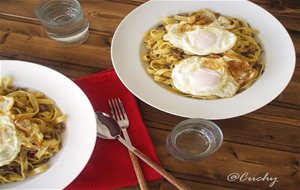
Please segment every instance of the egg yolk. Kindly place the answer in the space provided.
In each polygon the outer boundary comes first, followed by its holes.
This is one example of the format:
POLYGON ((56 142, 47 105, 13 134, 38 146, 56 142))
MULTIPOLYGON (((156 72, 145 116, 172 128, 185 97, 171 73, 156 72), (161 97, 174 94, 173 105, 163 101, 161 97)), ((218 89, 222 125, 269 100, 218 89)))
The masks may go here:
POLYGON ((191 40, 194 40, 194 44, 196 47, 205 48, 207 48, 206 49, 211 47, 215 45, 217 41, 217 37, 216 34, 209 30, 208 30, 197 28, 197 30, 193 33, 194 35, 191 40))
POLYGON ((193 86, 212 87, 218 85, 220 82, 221 77, 220 76, 218 73, 212 70, 204 69, 199 69, 199 70, 193 73, 191 77, 191 81, 190 81, 192 86, 193 86))

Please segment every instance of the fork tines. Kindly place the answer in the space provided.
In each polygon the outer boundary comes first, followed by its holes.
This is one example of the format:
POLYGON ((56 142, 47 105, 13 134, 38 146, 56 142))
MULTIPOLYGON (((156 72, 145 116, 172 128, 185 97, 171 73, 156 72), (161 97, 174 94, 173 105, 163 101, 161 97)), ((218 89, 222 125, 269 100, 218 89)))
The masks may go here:
POLYGON ((116 120, 122 120, 127 119, 127 115, 123 105, 120 99, 121 98, 115 98, 108 100, 110 109, 111 111, 112 117, 116 120))

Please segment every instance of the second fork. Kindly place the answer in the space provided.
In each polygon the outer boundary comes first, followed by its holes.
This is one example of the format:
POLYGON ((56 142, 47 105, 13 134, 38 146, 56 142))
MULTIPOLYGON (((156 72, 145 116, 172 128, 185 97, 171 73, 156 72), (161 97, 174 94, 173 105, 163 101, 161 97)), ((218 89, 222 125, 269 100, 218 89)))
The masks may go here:
MULTIPOLYGON (((120 99, 121 98, 115 98, 108 101, 112 117, 116 120, 121 128, 122 131, 125 139, 127 141, 131 144, 131 141, 127 131, 127 129, 129 126, 129 120, 125 109, 120 99)), ((148 187, 145 179, 138 161, 137 157, 130 151, 129 150, 129 154, 135 171, 141 190, 148 190, 148 187)))

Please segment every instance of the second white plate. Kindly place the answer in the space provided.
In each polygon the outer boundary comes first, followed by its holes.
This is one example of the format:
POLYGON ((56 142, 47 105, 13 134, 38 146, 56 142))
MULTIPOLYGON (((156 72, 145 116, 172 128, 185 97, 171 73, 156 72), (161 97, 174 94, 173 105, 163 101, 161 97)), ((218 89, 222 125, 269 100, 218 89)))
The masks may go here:
POLYGON ((293 44, 289 35, 279 21, 264 9, 248 1, 149 1, 131 12, 121 23, 114 34, 111 54, 114 67, 120 79, 133 94, 153 107, 172 114, 192 118, 217 119, 224 119, 239 116, 253 111, 265 105, 271 101, 282 92, 289 82, 293 73, 295 65, 295 53, 293 44), (185 97, 172 93, 162 86, 156 83, 147 73, 145 69, 145 64, 141 59, 143 48, 143 41, 144 33, 160 22, 164 17, 185 12, 192 12, 202 8, 208 8, 227 16, 241 18, 249 22, 252 27, 258 29, 260 32, 258 36, 262 42, 264 49, 266 66, 265 71, 259 80, 253 84, 250 88, 245 91, 230 98, 214 100, 202 100, 185 97))

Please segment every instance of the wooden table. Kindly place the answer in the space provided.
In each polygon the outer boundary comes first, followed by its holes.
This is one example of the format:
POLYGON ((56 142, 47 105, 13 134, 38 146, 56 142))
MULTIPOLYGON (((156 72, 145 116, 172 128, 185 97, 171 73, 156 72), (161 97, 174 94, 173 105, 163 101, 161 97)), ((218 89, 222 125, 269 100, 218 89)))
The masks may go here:
MULTIPOLYGON (((230 173, 237 173, 241 175, 247 172, 249 177, 277 177, 278 181, 271 189, 284 189, 295 190, 300 189, 300 62, 298 58, 294 75, 287 88, 273 101, 259 110, 236 118, 216 121, 224 133, 224 143, 217 153, 201 161, 193 162, 182 162, 173 158, 168 154, 165 144, 166 138, 173 126, 184 119, 155 109, 141 101, 138 102, 143 118, 151 134, 158 155, 164 168, 195 190, 204 189, 267 189, 272 181, 242 181, 238 180, 231 182, 226 179, 230 173)), ((98 0, 82 0, 81 4, 90 23, 90 35, 88 41, 81 46, 70 48, 64 48, 49 38, 33 12, 39 0, 0 0, 0 59, 12 59, 29 61, 41 64, 54 69, 73 79, 90 75, 112 67, 110 53, 110 47, 113 34, 120 21, 133 9, 142 4, 144 0, 129 0, 125 1, 117 0, 110 1, 98 0)), ((300 8, 298 0, 254 0, 254 2, 271 12, 285 26, 292 38, 296 49, 297 57, 300 56, 300 8)), ((148 184, 151 188, 164 190, 175 189, 165 180, 148 184)), ((136 189, 136 187, 130 187, 126 189, 136 189)))

